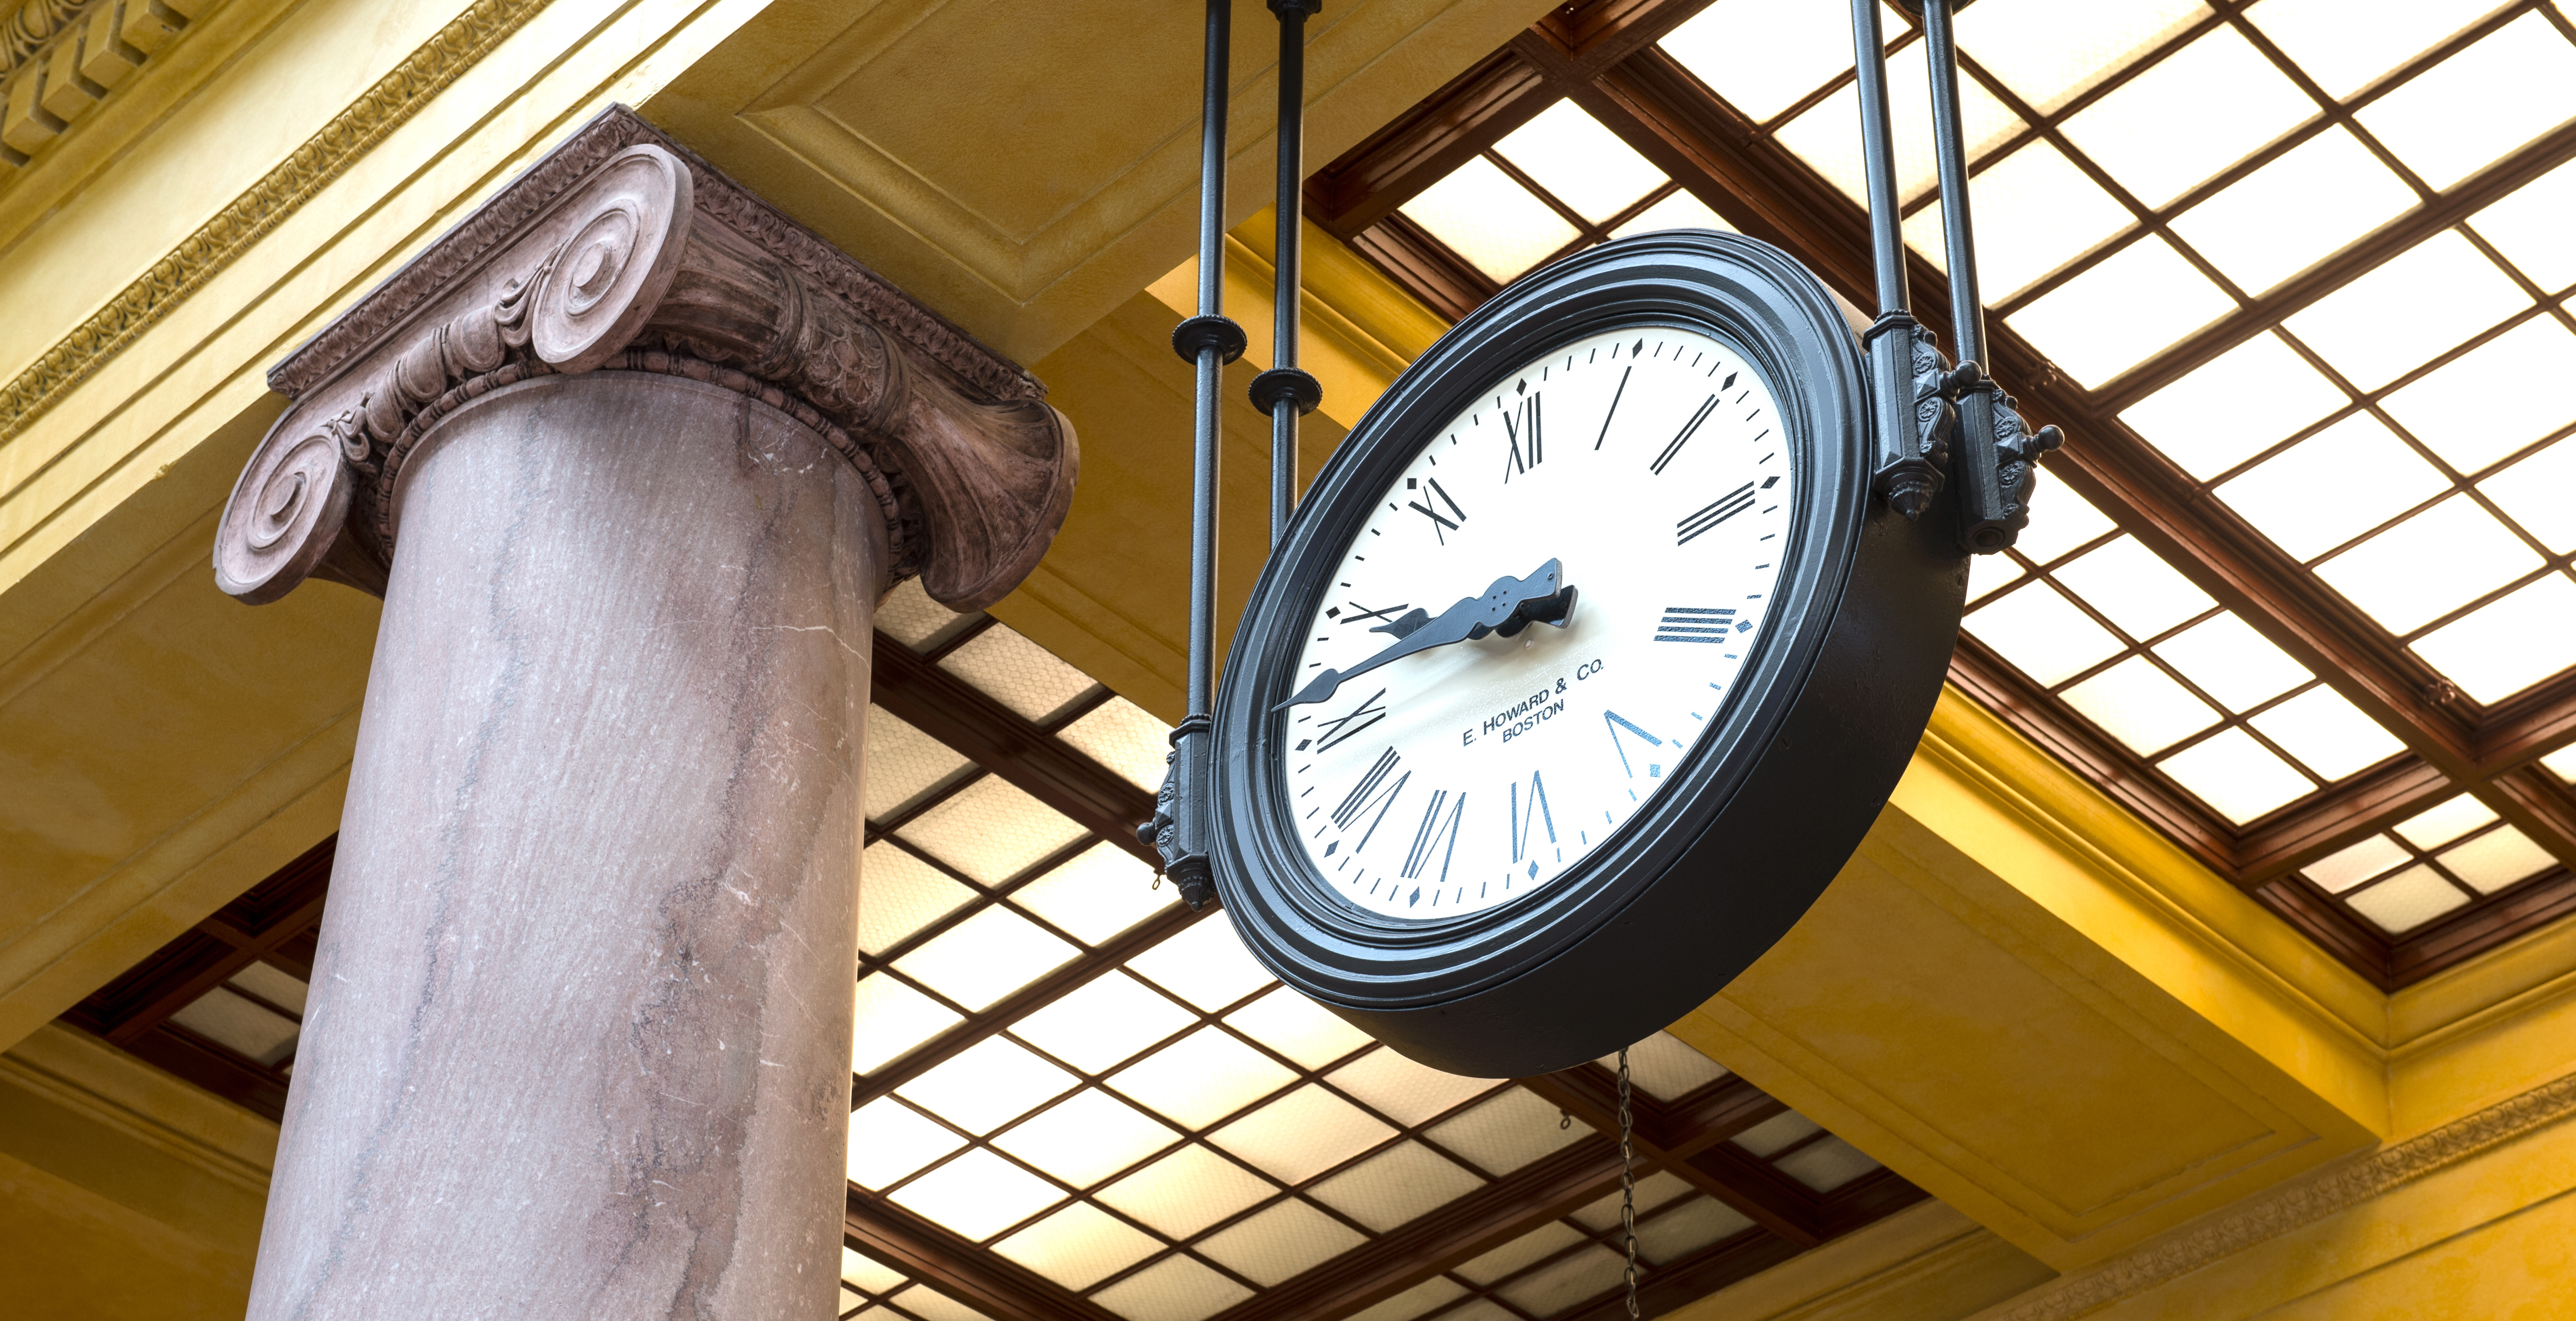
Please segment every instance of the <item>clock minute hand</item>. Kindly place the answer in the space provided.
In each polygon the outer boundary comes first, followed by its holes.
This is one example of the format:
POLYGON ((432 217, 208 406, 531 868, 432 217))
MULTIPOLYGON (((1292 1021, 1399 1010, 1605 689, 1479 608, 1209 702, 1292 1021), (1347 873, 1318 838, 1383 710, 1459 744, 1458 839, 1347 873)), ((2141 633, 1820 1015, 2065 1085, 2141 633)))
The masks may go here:
POLYGON ((1330 699, 1341 683, 1403 657, 1435 647, 1480 638, 1497 630, 1511 636, 1531 622, 1548 622, 1563 628, 1570 620, 1576 591, 1560 586, 1561 564, 1552 558, 1526 578, 1500 577, 1482 595, 1464 598, 1399 637, 1397 641, 1346 671, 1327 669, 1273 710, 1330 699))

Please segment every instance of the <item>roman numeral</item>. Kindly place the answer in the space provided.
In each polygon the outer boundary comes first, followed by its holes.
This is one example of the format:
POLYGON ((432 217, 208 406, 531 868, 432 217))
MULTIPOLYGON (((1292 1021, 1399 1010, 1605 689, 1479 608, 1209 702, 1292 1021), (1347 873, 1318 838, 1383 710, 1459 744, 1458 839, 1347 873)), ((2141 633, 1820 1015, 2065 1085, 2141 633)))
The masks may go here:
MULTIPOLYGON (((1525 860, 1531 824, 1535 821, 1544 825, 1547 841, 1552 845, 1556 839, 1540 773, 1534 771, 1529 787, 1531 791, 1526 812, 1522 807, 1517 783, 1511 784, 1510 819, 1508 823, 1512 838, 1512 861, 1516 866, 1525 860)), ((1535 876, 1535 862, 1531 874, 1535 876)))
POLYGON ((1507 484, 1514 472, 1525 472, 1543 461, 1543 442, 1541 394, 1531 394, 1524 397, 1512 412, 1503 415, 1509 449, 1503 481, 1507 484))
POLYGON ((1709 643, 1721 642, 1728 632, 1736 612, 1733 608, 1686 607, 1667 607, 1653 639, 1658 642, 1709 643))
POLYGON ((1386 709, 1376 704, 1386 691, 1382 688, 1347 714, 1322 721, 1320 728, 1321 741, 1315 751, 1319 753, 1329 751, 1339 743, 1353 737, 1386 717, 1386 709))
POLYGON ((1442 865, 1434 883, 1444 882, 1455 846, 1466 794, 1460 793, 1451 805, 1447 791, 1439 790, 1432 795, 1401 871, 1405 879, 1418 879, 1437 850, 1442 865), (1451 808, 1445 824, 1439 818, 1444 804, 1451 808))
POLYGON ((1750 508, 1756 503, 1754 485, 1747 483, 1707 506, 1677 521, 1677 545, 1685 544, 1734 516, 1750 508))
MULTIPOLYGON (((1623 728, 1632 735, 1645 741, 1650 746, 1661 747, 1665 742, 1630 721, 1614 712, 1605 709, 1604 713, 1609 733, 1624 769, 1630 778, 1634 778, 1635 770, 1628 758, 1618 732, 1623 728)), ((1660 776, 1660 765, 1649 764, 1649 776, 1660 776)))
POLYGON ((1432 523, 1439 543, 1445 545, 1445 530, 1458 530, 1465 517, 1463 510, 1434 479, 1426 479, 1423 484, 1429 488, 1429 492, 1449 509, 1451 517, 1443 517, 1425 500, 1408 502, 1408 507, 1425 515, 1432 523))
POLYGON ((1622 376, 1608 410, 1605 415, 1595 446, 1596 451, 1601 447, 1624 393, 1624 388, 1633 369, 1633 364, 1623 369, 1622 376))
POLYGON ((1713 393, 1700 407, 1651 465, 1651 472, 1659 475, 1711 413, 1719 397, 1713 393))
POLYGON ((1399 761, 1399 755, 1391 746, 1380 755, 1333 813, 1331 819, 1337 828, 1347 831, 1370 806, 1375 805, 1378 810, 1354 852, 1364 848, 1410 778, 1410 771, 1398 777, 1390 784, 1385 782, 1399 761))

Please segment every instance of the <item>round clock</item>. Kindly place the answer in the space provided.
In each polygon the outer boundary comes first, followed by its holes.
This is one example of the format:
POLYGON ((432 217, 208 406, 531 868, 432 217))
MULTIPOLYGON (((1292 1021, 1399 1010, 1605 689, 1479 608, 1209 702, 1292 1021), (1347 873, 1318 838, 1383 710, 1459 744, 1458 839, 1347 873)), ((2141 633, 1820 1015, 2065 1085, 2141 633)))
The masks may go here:
POLYGON ((1520 1076, 1564 1067, 1638 1041, 1696 1007, 1779 940, 1848 859, 1904 768, 1937 698, 1962 608, 1966 569, 1945 500, 1910 522, 1871 495, 1875 457, 1857 325, 1813 276, 1777 250, 1730 234, 1673 231, 1607 244, 1528 277, 1463 321, 1399 378, 1324 468, 1269 562, 1240 626, 1216 703, 1215 882, 1246 945, 1280 978, 1415 1059, 1462 1075, 1520 1076))

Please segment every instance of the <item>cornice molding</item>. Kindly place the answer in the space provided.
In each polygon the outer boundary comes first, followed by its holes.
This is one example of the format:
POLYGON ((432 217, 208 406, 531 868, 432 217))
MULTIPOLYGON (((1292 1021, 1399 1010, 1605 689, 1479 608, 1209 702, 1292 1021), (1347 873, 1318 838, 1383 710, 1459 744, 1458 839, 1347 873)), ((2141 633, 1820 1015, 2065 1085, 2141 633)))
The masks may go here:
POLYGON ((798 418, 863 474, 885 518, 893 574, 920 573, 931 596, 959 610, 978 609, 1011 590, 1045 552, 1069 507, 1079 454, 1071 426, 1032 377, 697 159, 625 108, 614 106, 583 127, 271 370, 270 385, 296 400, 252 456, 227 504, 213 552, 219 587, 250 604, 276 600, 313 575, 381 593, 395 551, 402 469, 442 420, 486 393, 532 377, 610 370, 678 374, 730 388, 798 418))
POLYGON ((0 443, 16 436, 326 187, 540 11, 547 0, 477 0, 278 164, 0 388, 0 443))
POLYGON ((2066 1321, 2085 1316, 2559 1123, 2576 1113, 2576 1075, 2569 1075, 2426 1133, 2341 1162, 2261 1194, 2195 1228, 2183 1229, 2110 1261, 2058 1279, 2008 1304, 1978 1315, 1977 1321, 2066 1321))

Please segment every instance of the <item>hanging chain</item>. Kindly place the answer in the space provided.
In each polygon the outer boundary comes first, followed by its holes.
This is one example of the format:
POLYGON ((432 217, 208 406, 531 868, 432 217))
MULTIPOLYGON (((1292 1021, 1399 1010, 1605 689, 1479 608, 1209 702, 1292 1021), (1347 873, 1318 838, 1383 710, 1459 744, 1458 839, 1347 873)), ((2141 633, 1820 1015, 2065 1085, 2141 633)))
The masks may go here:
POLYGON ((1633 1321, 1640 1316, 1637 1294, 1638 1275, 1634 1201, 1631 1082, 1627 1048, 1619 1052, 1618 1075, 1618 1113, 1622 1167, 1621 1184, 1622 1200, 1621 1217, 1626 1258, 1625 1281, 1627 1314, 1633 1321))

